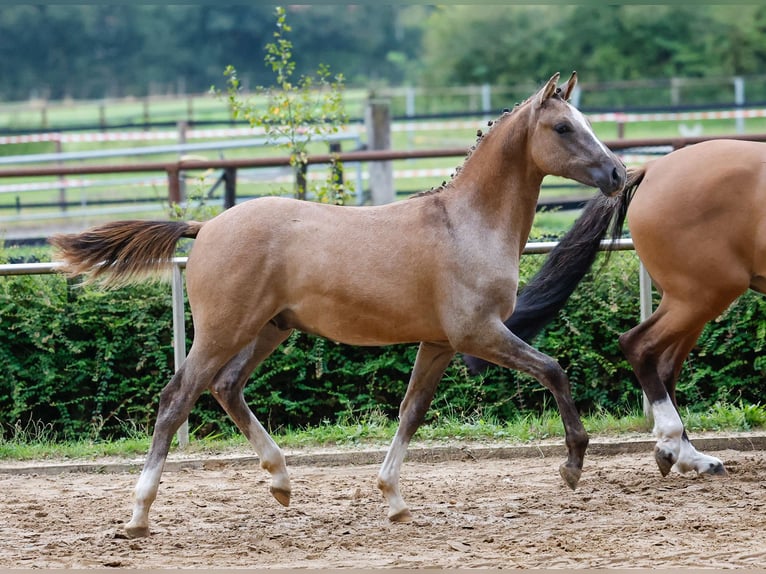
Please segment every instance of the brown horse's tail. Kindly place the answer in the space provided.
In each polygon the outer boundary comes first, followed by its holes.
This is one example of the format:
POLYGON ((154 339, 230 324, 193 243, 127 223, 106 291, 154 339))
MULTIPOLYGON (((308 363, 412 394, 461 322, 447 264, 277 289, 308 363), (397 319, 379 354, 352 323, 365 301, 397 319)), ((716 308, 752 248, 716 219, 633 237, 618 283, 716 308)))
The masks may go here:
MULTIPOLYGON (((645 168, 629 170, 626 185, 622 193, 617 198, 608 198, 599 193, 586 204, 582 214, 549 255, 540 269, 520 292, 514 312, 504 324, 518 337, 529 342, 549 323, 556 317, 577 286, 591 267, 600 248, 601 242, 608 234, 614 243, 622 234, 629 204, 635 192, 645 175, 645 168)), ((491 364, 481 359, 466 355, 463 359, 474 374, 484 370, 491 364)))
POLYGON ((170 269, 177 241, 182 238, 194 238, 205 223, 189 221, 173 221, 161 222, 129 220, 112 222, 77 234, 57 234, 48 239, 55 249, 54 258, 63 262, 62 271, 71 276, 85 274, 88 281, 100 280, 105 286, 115 287, 161 274, 170 269))

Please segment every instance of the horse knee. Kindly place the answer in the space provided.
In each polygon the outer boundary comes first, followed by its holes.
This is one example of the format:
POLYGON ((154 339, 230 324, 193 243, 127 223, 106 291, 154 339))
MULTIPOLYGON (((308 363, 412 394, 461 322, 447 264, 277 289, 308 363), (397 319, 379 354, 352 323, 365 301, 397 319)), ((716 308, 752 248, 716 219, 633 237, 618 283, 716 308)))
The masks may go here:
POLYGON ((182 399, 184 394, 182 391, 183 370, 179 369, 173 376, 160 393, 159 398, 159 405, 158 418, 162 416, 166 412, 174 410, 178 402, 182 399))

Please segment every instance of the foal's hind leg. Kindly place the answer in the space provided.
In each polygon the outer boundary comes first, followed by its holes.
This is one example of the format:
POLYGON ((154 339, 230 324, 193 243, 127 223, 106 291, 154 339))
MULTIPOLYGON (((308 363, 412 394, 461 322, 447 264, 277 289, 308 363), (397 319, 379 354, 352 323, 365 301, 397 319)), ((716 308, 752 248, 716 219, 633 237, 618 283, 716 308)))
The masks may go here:
POLYGON ((215 378, 211 386, 211 392, 249 441, 261 460, 261 466, 272 475, 271 493, 279 503, 285 506, 289 505, 291 489, 289 477, 283 453, 252 412, 244 400, 243 389, 250 375, 257 366, 267 357, 289 336, 292 330, 281 330, 272 324, 267 324, 254 341, 228 362, 215 378))
POLYGON ((655 459, 662 475, 666 476, 673 466, 681 472, 695 470, 699 473, 716 474, 726 474, 720 459, 699 453, 691 444, 678 411, 675 396, 675 387, 683 363, 696 342, 709 317, 664 297, 662 303, 650 318, 619 337, 620 347, 632 366, 640 384, 651 405, 654 421, 654 433, 657 438, 655 449, 655 459))
POLYGON ((466 334, 463 339, 455 343, 457 351, 472 355, 508 368, 519 370, 534 377, 553 394, 558 406, 565 429, 565 440, 568 452, 567 460, 559 467, 560 474, 570 488, 575 489, 581 476, 585 452, 589 441, 588 435, 581 421, 571 393, 569 380, 562 368, 554 359, 536 350, 511 332, 499 320, 489 324, 485 330, 466 334))
POLYGON ((399 486, 400 470, 411 438, 422 423, 433 398, 437 386, 455 351, 447 344, 421 343, 416 359, 405 396, 400 406, 400 423, 378 475, 378 486, 389 503, 388 519, 395 522, 408 522, 412 519, 411 514, 400 493, 399 486))
POLYGON ((148 514, 151 505, 156 497, 164 464, 168 454, 173 436, 184 420, 186 420, 194 404, 202 392, 206 389, 225 360, 200 357, 199 345, 194 344, 187 358, 161 393, 158 413, 150 448, 135 488, 135 499, 132 517, 125 527, 126 534, 131 538, 147 536, 149 532, 148 514))

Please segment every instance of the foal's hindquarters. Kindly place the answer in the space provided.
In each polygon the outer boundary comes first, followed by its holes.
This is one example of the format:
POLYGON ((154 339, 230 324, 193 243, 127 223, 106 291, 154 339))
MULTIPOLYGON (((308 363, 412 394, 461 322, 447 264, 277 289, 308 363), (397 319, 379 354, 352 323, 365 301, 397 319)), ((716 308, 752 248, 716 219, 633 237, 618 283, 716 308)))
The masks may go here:
POLYGON ((651 404, 657 439, 655 458, 663 476, 672 469, 709 474, 726 474, 720 459, 697 452, 690 443, 677 410, 675 388, 683 363, 694 346, 706 323, 720 315, 734 300, 749 288, 762 292, 766 291, 766 156, 763 145, 736 141, 721 142, 711 141, 680 150, 646 165, 646 174, 628 208, 628 222, 637 252, 662 295, 661 303, 651 317, 620 337, 620 346, 631 364, 651 404))

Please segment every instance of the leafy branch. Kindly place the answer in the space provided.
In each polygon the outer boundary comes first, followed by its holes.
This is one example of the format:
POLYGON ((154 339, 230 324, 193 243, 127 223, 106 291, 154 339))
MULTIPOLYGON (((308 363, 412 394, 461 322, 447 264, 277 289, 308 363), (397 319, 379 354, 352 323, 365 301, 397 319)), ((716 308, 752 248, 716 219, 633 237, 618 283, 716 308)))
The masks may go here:
MULTIPOLYGON (((258 86, 255 92, 265 97, 265 104, 258 105, 254 100, 243 97, 241 84, 235 68, 229 64, 223 73, 227 80, 227 98, 233 119, 246 119, 251 126, 263 128, 269 142, 288 151, 295 178, 294 196, 300 199, 307 199, 307 159, 309 146, 312 141, 339 132, 339 126, 345 124, 348 120, 343 101, 344 79, 342 73, 332 76, 328 66, 321 64, 313 75, 304 76, 294 79, 295 64, 292 52, 293 44, 285 35, 292 30, 286 21, 286 13, 284 7, 276 7, 277 19, 273 42, 267 43, 264 61, 275 75, 275 85, 268 87, 258 86)), ((330 172, 327 182, 317 188, 316 197, 322 202, 344 203, 345 191, 338 177, 338 164, 330 172)))

